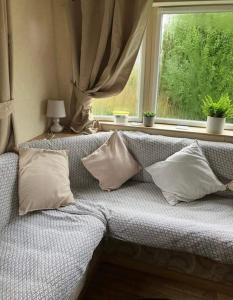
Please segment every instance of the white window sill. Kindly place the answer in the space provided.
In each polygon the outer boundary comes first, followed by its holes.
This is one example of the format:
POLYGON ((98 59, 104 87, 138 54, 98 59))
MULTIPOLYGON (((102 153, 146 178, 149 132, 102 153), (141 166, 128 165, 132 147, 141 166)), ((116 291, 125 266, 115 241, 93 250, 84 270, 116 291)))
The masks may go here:
POLYGON ((107 122, 101 121, 100 123, 103 131, 116 130, 114 129, 124 130, 128 130, 139 131, 151 134, 160 135, 188 138, 215 141, 229 142, 233 143, 233 130, 224 130, 223 134, 211 134, 207 133, 206 128, 186 126, 173 125, 163 124, 156 124, 152 127, 146 127, 141 123, 130 122, 124 125, 116 124, 112 122, 107 122))

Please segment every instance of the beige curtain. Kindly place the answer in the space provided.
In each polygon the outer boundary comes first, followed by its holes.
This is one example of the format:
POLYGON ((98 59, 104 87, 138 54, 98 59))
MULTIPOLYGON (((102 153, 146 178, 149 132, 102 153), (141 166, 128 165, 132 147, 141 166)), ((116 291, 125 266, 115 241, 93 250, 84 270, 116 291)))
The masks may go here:
POLYGON ((152 0, 73 0, 71 9, 72 17, 71 27, 73 40, 73 92, 69 110, 70 127, 73 131, 78 132, 84 131, 91 132, 95 129, 95 123, 90 118, 91 98, 102 98, 118 94, 122 91, 126 84, 131 72, 137 56, 145 29, 149 13, 152 6, 152 0))
POLYGON ((13 105, 13 101, 11 101, 11 75, 9 43, 8 21, 7 18, 7 0, 0 0, 0 154, 1 154, 7 151, 12 147, 13 143, 13 132, 12 121, 13 105))

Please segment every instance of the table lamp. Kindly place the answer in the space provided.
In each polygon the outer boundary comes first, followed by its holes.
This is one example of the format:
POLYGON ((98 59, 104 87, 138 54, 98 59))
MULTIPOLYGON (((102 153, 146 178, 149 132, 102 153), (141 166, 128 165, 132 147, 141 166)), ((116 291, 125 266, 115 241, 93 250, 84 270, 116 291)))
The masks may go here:
POLYGON ((47 117, 52 119, 53 121, 53 123, 50 129, 51 129, 52 132, 57 133, 61 132, 63 130, 63 126, 60 125, 59 119, 62 118, 66 117, 64 102, 63 100, 48 100, 47 109, 47 117))

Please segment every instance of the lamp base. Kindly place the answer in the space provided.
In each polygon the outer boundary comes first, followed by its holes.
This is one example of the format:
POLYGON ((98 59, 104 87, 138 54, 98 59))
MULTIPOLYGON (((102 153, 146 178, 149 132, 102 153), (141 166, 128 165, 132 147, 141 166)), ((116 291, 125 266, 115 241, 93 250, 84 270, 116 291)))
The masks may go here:
POLYGON ((62 132, 64 127, 60 125, 59 120, 59 118, 53 118, 53 124, 50 129, 52 131, 50 132, 57 133, 62 132))

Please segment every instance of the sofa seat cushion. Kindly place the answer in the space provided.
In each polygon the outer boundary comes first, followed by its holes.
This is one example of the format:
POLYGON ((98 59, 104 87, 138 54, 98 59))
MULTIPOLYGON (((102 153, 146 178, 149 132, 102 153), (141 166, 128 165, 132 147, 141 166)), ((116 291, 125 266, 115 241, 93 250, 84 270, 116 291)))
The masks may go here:
POLYGON ((220 262, 233 264, 233 200, 231 194, 228 199, 227 196, 213 195, 191 203, 180 203, 174 207, 169 205, 164 198, 160 190, 153 183, 143 183, 132 181, 115 191, 109 192, 102 192, 95 187, 79 191, 79 197, 103 205, 108 211, 108 222, 109 234, 114 238, 153 247, 176 250, 200 255, 220 262))
POLYGON ((80 204, 76 204, 56 211, 48 211, 38 212, 17 218, 2 231, 0 242, 0 298, 5 300, 20 299, 24 300, 39 299, 67 300, 82 282, 83 277, 93 253, 102 238, 106 227, 105 218, 101 216, 101 212, 97 212, 93 209, 87 209, 80 204))

